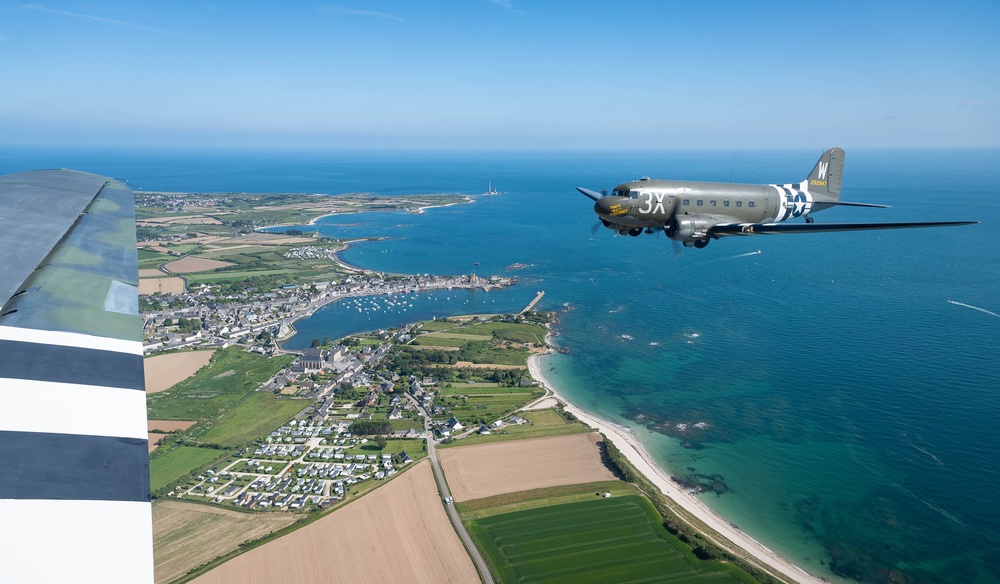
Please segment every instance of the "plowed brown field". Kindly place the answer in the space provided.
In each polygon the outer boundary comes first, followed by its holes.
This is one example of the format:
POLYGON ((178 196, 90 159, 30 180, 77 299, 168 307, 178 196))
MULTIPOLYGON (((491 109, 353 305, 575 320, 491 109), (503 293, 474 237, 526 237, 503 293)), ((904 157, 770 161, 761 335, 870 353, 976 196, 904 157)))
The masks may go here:
POLYGON ((217 260, 189 256, 182 259, 163 265, 166 269, 173 273, 179 274, 200 272, 213 270, 219 268, 235 265, 234 263, 217 260))
POLYGON ((208 363, 215 350, 207 351, 195 351, 175 353, 151 357, 144 359, 145 382, 147 394, 163 391, 196 373, 200 368, 208 363))
POLYGON ((601 439, 599 434, 589 433, 471 445, 437 450, 453 496, 456 502, 539 488, 611 480, 616 478, 602 462, 597 444, 601 439))
POLYGON ((159 584, 172 581, 187 573, 191 569, 237 548, 240 543, 258 538, 292 523, 299 517, 289 513, 248 514, 206 505, 168 500, 157 502, 153 507, 155 582, 159 584))
POLYGON ((414 583, 479 583, 479 576, 449 521, 437 492, 429 463, 424 461, 385 485, 308 526, 237 557, 193 581, 197 584, 272 584, 314 582, 414 583))

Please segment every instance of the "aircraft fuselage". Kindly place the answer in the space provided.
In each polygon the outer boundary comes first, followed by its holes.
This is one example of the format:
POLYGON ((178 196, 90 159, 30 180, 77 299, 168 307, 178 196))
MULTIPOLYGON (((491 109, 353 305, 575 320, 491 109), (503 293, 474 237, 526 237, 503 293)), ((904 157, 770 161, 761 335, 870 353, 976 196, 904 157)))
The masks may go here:
POLYGON ((705 247, 710 240, 726 236, 789 233, 807 233, 963 225, 976 223, 971 221, 886 223, 855 223, 815 224, 810 214, 833 206, 880 207, 884 205, 840 201, 840 194, 844 163, 844 151, 838 148, 831 148, 823 153, 812 170, 804 180, 794 183, 756 185, 708 182, 642 179, 619 184, 609 196, 581 187, 577 189, 594 202, 594 210, 604 226, 621 234, 637 236, 643 233, 664 233, 671 239, 683 242, 685 246, 705 247), (803 217, 804 223, 789 221, 803 217))

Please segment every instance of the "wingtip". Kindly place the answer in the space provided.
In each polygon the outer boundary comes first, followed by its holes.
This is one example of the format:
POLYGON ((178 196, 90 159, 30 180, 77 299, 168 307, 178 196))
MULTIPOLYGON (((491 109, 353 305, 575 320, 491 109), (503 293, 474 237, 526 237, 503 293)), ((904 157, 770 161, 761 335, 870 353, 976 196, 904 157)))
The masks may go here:
POLYGON ((581 187, 576 187, 579 192, 584 195, 596 202, 600 199, 602 195, 592 190, 581 187))

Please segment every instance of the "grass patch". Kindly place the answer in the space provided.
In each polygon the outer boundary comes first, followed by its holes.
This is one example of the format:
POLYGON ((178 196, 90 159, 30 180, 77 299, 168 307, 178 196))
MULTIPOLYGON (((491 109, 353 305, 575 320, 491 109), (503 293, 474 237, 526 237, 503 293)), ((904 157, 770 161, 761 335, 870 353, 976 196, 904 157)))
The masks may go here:
POLYGON ((558 504, 594 500, 598 493, 610 492, 614 496, 634 495, 638 492, 634 485, 618 480, 550 487, 504 494, 454 504, 464 520, 468 520, 558 504))
POLYGON ((476 364, 486 364, 520 366, 526 366, 527 360, 531 352, 525 348, 503 348, 491 347, 482 342, 467 342, 459 356, 460 360, 469 361, 476 364))
POLYGON ((496 383, 478 383, 474 384, 452 384, 451 387, 442 387, 439 392, 440 396, 485 395, 520 394, 527 393, 531 393, 535 391, 533 387, 503 387, 496 383))
POLYGON ((520 391, 507 393, 495 392, 484 394, 469 393, 456 396, 445 396, 436 402, 451 408, 451 414, 467 425, 489 424, 511 413, 519 408, 543 395, 543 391, 527 388, 520 391))
POLYGON ((469 521, 467 526, 501 582, 564 583, 584 584, 614 581, 667 581, 679 583, 737 582, 730 574, 720 572, 712 562, 697 567, 672 543, 673 537, 662 525, 662 519, 647 499, 637 494, 562 504, 498 515, 469 521))
POLYGON ((495 322, 489 322, 466 326, 461 329, 463 333, 488 336, 519 343, 533 343, 537 345, 543 345, 546 334, 546 330, 542 325, 530 324, 495 322))
POLYGON ((153 492, 175 482, 193 471, 223 456, 225 452, 214 449, 185 446, 180 446, 150 462, 150 487, 153 492))
POLYGON ((447 331, 443 331, 439 332, 423 335, 421 337, 456 339, 466 341, 486 341, 491 340, 492 336, 484 335, 458 333, 447 331))
POLYGON ((289 269, 275 269, 271 270, 243 271, 236 272, 228 271, 215 271, 185 274, 185 278, 191 283, 226 282, 233 282, 240 281, 253 276, 262 276, 294 273, 297 270, 289 269))
POLYGON ((430 346, 451 347, 460 348, 468 342, 467 340, 448 338, 441 337, 437 335, 421 335, 412 340, 409 344, 417 346, 430 346))
POLYGON ((433 332, 455 328, 461 326, 461 325, 443 320, 435 320, 431 321, 424 321, 421 325, 420 331, 424 332, 433 332))
POLYGON ((295 356, 285 355, 269 358, 249 353, 239 347, 230 347, 217 352, 209 363, 195 375, 177 384, 169 390, 147 396, 147 415, 149 419, 168 420, 197 420, 202 421, 216 418, 233 408, 248 394, 292 362, 295 356))
POLYGON ((410 419, 400 419, 398 420, 388 420, 394 432, 395 431, 404 431, 412 429, 419 430, 423 430, 423 425, 421 421, 410 419))
POLYGON ((234 408, 224 414, 214 426, 200 438, 206 444, 216 444, 223 447, 229 447, 242 445, 269 433, 309 405, 312 400, 276 399, 274 394, 269 392, 254 392, 248 396, 234 408))
POLYGON ((453 446, 462 446, 481 443, 564 435, 589 432, 590 428, 584 423, 577 421, 570 421, 554 408, 543 410, 538 410, 520 413, 519 416, 529 421, 529 424, 517 425, 511 425, 487 435, 474 434, 451 443, 438 445, 438 449, 453 446))

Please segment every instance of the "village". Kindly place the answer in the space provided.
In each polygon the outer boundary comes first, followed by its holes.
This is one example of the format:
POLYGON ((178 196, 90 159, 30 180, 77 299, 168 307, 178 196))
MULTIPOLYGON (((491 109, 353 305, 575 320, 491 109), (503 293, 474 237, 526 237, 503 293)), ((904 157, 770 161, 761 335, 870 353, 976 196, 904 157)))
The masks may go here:
MULTIPOLYGON (((422 333, 423 323, 412 323, 388 330, 371 331, 355 348, 329 342, 294 352, 294 361, 260 384, 254 391, 298 400, 304 408, 292 419, 197 473, 184 475, 160 491, 161 496, 211 503, 256 511, 318 511, 343 500, 356 484, 390 478, 400 467, 427 456, 426 439, 448 441, 472 434, 488 435, 508 425, 526 422, 509 408, 488 424, 465 422, 454 415, 447 399, 437 399, 443 387, 434 376, 401 375, 385 363, 396 345, 404 345, 422 333)), ((242 341, 243 349, 264 356, 283 352, 274 340, 278 332, 296 315, 338 298, 444 287, 507 285, 479 280, 474 276, 451 278, 416 276, 388 281, 376 276, 357 276, 339 284, 290 287, 244 304, 236 303, 240 298, 227 298, 223 309, 209 292, 157 299, 169 308, 145 314, 147 325, 158 335, 173 322, 198 320, 206 325, 187 338, 175 338, 154 349, 223 348, 242 341), (288 316, 264 317, 271 310, 288 316)), ((473 323, 511 320, 513 316, 473 318, 473 323)), ((529 392, 513 394, 515 401, 536 395, 529 392)))
POLYGON ((160 294, 143 296, 139 302, 143 317, 144 351, 146 355, 184 347, 219 348, 238 342, 259 353, 270 354, 280 350, 276 343, 294 334, 293 321, 310 315, 328 303, 347 298, 412 293, 423 291, 459 288, 489 290, 506 287, 516 283, 516 279, 495 276, 482 278, 474 274, 457 276, 414 275, 408 276, 390 276, 374 273, 356 273, 337 281, 311 283, 307 285, 285 285, 275 290, 264 292, 252 288, 223 293, 218 285, 202 284, 187 292, 176 294, 160 294))

